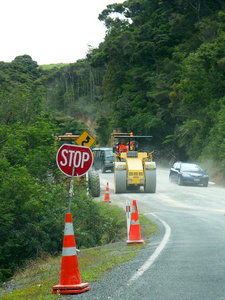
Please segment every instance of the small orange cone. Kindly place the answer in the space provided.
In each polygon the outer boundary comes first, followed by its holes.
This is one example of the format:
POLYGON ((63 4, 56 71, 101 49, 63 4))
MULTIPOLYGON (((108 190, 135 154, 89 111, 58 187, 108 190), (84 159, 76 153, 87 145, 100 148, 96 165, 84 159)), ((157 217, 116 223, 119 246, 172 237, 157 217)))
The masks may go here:
POLYGON ((65 226, 63 246, 62 256, 61 269, 60 281, 59 285, 53 286, 52 289, 52 293, 55 294, 59 291, 60 294, 76 294, 84 292, 90 290, 88 283, 82 283, 79 268, 77 254, 75 239, 72 221, 72 217, 70 213, 66 214, 65 226))
POLYGON ((127 244, 130 245, 134 245, 145 244, 141 237, 140 226, 138 212, 136 202, 136 200, 133 200, 132 210, 131 217, 130 228, 129 235, 129 239, 127 240, 127 244))
POLYGON ((107 181, 106 191, 105 194, 104 201, 107 202, 111 203, 110 197, 109 194, 109 185, 107 181))

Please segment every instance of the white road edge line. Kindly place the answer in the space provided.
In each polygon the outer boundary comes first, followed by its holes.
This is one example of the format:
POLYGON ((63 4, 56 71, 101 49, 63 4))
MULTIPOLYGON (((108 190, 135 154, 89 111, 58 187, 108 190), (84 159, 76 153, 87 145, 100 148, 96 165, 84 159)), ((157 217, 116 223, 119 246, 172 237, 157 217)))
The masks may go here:
POLYGON ((152 255, 149 258, 140 268, 131 278, 128 283, 129 286, 133 281, 137 280, 140 276, 142 276, 145 271, 148 270, 157 258, 166 245, 169 240, 171 233, 171 229, 169 225, 164 221, 153 213, 150 214, 152 215, 156 218, 164 225, 165 229, 165 233, 163 239, 152 255))

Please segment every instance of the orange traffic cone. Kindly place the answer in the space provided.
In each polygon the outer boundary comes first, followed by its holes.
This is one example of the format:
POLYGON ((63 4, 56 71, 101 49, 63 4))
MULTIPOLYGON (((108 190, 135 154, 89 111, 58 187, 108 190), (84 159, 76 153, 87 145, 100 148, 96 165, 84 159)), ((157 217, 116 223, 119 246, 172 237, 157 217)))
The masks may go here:
POLYGON ((75 239, 72 221, 72 217, 70 213, 66 214, 65 226, 63 246, 62 256, 61 269, 60 281, 59 285, 53 286, 52 289, 52 293, 56 294, 58 290, 60 294, 76 294, 84 292, 90 290, 88 283, 82 283, 79 268, 77 254, 75 239))
POLYGON ((109 194, 109 185, 107 181, 106 191, 105 194, 104 201, 107 202, 111 203, 110 197, 109 194))
POLYGON ((131 217, 130 228, 129 235, 129 239, 127 240, 127 244, 130 245, 134 245, 145 244, 141 237, 140 226, 138 212, 136 202, 136 200, 133 200, 132 210, 131 217))

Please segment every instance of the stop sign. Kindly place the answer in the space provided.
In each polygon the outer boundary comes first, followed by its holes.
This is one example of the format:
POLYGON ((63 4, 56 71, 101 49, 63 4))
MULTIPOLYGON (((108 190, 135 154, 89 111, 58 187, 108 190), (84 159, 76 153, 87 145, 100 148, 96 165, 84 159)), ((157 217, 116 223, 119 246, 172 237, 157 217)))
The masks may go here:
POLYGON ((84 175, 90 168, 92 166, 93 158, 90 148, 84 146, 80 146, 68 144, 63 144, 59 149, 57 153, 56 158, 57 164, 60 170, 66 175, 71 177, 72 176, 73 168, 74 166, 74 177, 78 177, 84 175))

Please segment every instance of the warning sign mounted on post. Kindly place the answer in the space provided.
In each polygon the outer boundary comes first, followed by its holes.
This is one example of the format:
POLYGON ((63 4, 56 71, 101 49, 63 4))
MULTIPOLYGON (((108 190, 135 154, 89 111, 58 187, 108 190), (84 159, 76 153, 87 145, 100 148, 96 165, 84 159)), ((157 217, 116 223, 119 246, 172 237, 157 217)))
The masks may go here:
POLYGON ((93 160, 93 156, 91 151, 90 148, 82 146, 78 146, 70 144, 63 144, 59 149, 57 153, 56 158, 57 164, 60 170, 66 175, 72 177, 72 176, 77 177, 83 176, 90 168, 92 166, 93 160), (73 168, 74 170, 74 175, 73 172, 73 168))
POLYGON ((91 147, 96 141, 88 132, 84 131, 79 137, 76 141, 76 144, 82 146, 91 147))

